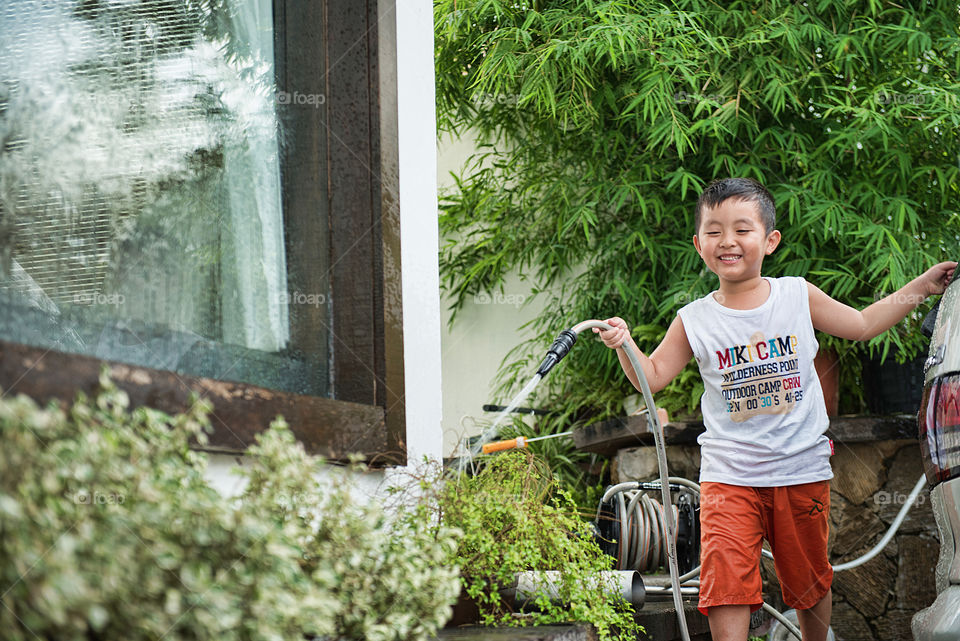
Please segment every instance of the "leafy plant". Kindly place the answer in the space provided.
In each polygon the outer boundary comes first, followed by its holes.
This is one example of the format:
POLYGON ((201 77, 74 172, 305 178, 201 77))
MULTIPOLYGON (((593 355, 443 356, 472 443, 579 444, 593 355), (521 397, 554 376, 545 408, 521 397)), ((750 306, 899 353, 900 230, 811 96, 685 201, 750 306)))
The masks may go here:
MULTIPOLYGON (((956 160, 960 114, 960 49, 955 2, 936 1, 920 6, 826 0, 817 3, 763 2, 531 0, 525 2, 438 0, 435 5, 438 117, 441 130, 476 135, 481 144, 442 203, 441 227, 447 242, 441 251, 441 279, 457 310, 475 293, 498 290, 512 270, 531 281, 546 310, 532 323, 537 338, 516 348, 502 377, 503 391, 528 376, 557 331, 584 319, 620 315, 630 322, 642 348, 650 349, 681 306, 713 290, 717 284, 692 247, 694 199, 713 177, 744 176, 759 178, 775 195, 784 242, 764 265, 769 276, 803 275, 841 301, 860 307, 894 291, 934 263, 954 256, 960 234, 960 172, 956 160)), ((549 406, 602 418, 619 413, 621 400, 630 390, 612 351, 578 348, 567 358, 565 374, 548 380, 549 406)), ((913 356, 922 344, 915 316, 871 343, 870 349, 898 348, 898 359, 913 356)), ((673 411, 691 408, 696 377, 692 374, 664 392, 662 403, 673 411)), ((845 360, 857 361, 865 348, 841 349, 845 360)), ((857 368, 844 364, 845 387, 857 376, 857 368)))
POLYGON ((439 494, 438 505, 443 522, 463 532, 451 561, 460 567, 464 591, 479 606, 483 624, 534 625, 571 621, 592 622, 602 638, 634 639, 639 629, 632 616, 632 607, 617 595, 607 594, 602 584, 591 580, 597 573, 611 568, 611 559, 602 553, 593 540, 588 525, 579 517, 575 503, 537 457, 526 451, 512 451, 492 458, 476 476, 462 476, 445 484, 439 494), (560 570, 562 578, 558 593, 564 605, 553 604, 542 593, 534 599, 538 609, 518 615, 501 591, 513 585, 518 572, 560 570))
POLYGON ((104 378, 101 392, 94 399, 80 397, 67 412, 53 406, 41 410, 27 397, 0 399, 0 581, 6 590, 0 596, 0 625, 10 640, 177 639, 303 639, 306 633, 338 639, 423 639, 445 622, 459 589, 455 568, 444 562, 455 544, 450 530, 400 514, 390 518, 374 505, 363 505, 350 495, 350 484, 334 475, 326 485, 316 481, 322 462, 306 455, 279 419, 250 450, 246 490, 233 502, 216 493, 204 476, 206 457, 190 448, 192 438, 203 442, 209 406, 200 401, 186 414, 170 417, 145 408, 128 412, 126 395, 104 378))
POLYGON ((532 425, 517 417, 500 425, 497 438, 508 439, 517 437, 532 438, 555 435, 556 437, 527 443, 526 448, 540 460, 544 467, 572 497, 578 507, 588 513, 595 509, 604 490, 608 474, 609 461, 604 457, 577 449, 571 436, 561 434, 586 424, 574 414, 558 412, 537 416, 532 425))

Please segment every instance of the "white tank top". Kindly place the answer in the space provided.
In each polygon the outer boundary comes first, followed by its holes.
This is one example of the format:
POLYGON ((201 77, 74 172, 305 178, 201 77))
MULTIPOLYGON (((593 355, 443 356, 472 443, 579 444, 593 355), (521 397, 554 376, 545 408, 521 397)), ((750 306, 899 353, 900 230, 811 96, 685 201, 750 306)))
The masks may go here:
POLYGON ((808 291, 803 277, 764 278, 771 285, 769 298, 756 309, 740 310, 724 307, 710 294, 678 310, 706 389, 700 401, 706 431, 698 438, 701 448, 701 480, 756 487, 782 486, 832 479, 830 464, 831 445, 824 433, 829 425, 821 388, 813 363, 818 347, 810 315, 808 291))

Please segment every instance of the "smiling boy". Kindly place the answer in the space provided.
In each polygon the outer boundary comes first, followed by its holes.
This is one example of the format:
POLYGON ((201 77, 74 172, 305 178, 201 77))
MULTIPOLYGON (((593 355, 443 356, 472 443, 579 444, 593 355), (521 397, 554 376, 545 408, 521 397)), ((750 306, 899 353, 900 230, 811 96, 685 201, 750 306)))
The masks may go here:
POLYGON ((719 277, 718 290, 680 309, 659 345, 648 358, 638 349, 621 317, 607 319, 613 330, 594 330, 617 354, 628 379, 639 389, 638 381, 624 350, 635 349, 653 393, 662 389, 695 357, 706 388, 700 403, 706 429, 701 436, 701 580, 699 609, 708 615, 713 641, 746 641, 751 613, 762 605, 759 563, 763 538, 770 542, 785 603, 797 610, 804 641, 825 640, 830 619, 832 570, 827 555, 831 443, 824 434, 829 424, 813 360, 818 348, 815 329, 849 340, 869 340, 892 327, 929 296, 943 293, 958 264, 951 261, 938 264, 891 295, 859 311, 833 299, 813 285, 798 277, 770 278, 761 276, 762 261, 779 245, 773 198, 763 186, 751 179, 731 178, 711 182, 698 199, 693 244, 708 269, 719 277))

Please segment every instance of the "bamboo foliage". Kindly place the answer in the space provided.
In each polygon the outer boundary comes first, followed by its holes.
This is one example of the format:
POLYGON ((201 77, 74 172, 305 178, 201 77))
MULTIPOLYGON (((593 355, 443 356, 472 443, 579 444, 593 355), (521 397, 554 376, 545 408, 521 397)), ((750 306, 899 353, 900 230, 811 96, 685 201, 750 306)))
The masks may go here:
MULTIPOLYGON (((837 299, 860 308, 895 290, 933 264, 960 255, 960 179, 960 40, 957 2, 933 1, 919 7, 884 1, 738 2, 615 0, 496 1, 438 0, 435 5, 438 114, 440 130, 477 137, 481 144, 441 203, 441 275, 455 312, 476 293, 501 288, 505 274, 517 270, 548 305, 534 323, 539 336, 534 344, 519 345, 506 360, 505 387, 528 373, 554 333, 582 319, 621 315, 647 340, 660 335, 680 306, 713 290, 717 282, 692 249, 694 203, 702 187, 714 177, 747 176, 761 180, 775 196, 783 244, 763 265, 766 276, 803 275, 837 299)), ((611 352, 582 348, 566 365, 572 376, 555 376, 554 388, 565 407, 616 414, 627 386, 611 352)), ((921 345, 915 317, 870 344, 879 349, 899 348, 901 356, 914 355, 921 345)), ((692 409, 692 377, 668 390, 668 406, 692 409)))

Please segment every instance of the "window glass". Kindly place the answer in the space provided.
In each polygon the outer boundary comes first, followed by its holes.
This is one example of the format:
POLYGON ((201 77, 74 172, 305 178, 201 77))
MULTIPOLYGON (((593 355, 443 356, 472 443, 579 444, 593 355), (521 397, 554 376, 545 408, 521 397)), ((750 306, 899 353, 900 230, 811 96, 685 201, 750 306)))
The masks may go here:
MULTIPOLYGON (((14 0, 0 9, 0 312, 0 339, 190 375, 247 383, 301 394, 327 395, 326 355, 297 345, 296 319, 308 316, 316 333, 328 326, 329 291, 293 291, 303 266, 287 264, 284 240, 296 234, 296 221, 284 221, 281 161, 285 133, 278 120, 278 105, 291 101, 275 88, 273 11, 269 0, 42 1, 14 0)), ((308 269, 326 272, 322 251, 308 269)), ((322 100, 296 108, 323 109, 322 100)))

